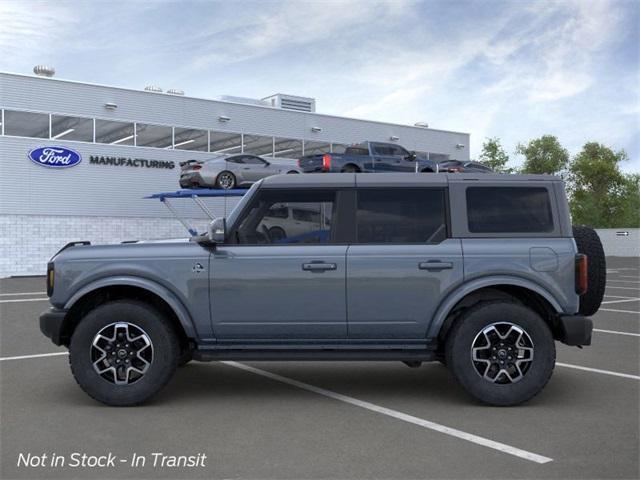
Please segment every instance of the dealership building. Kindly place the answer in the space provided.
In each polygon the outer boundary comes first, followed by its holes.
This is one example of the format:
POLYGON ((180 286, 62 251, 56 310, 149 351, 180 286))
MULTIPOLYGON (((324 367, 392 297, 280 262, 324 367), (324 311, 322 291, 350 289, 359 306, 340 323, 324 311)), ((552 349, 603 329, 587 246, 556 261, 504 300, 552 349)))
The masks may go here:
MULTIPOLYGON (((411 126, 354 119, 315 113, 315 99, 281 94, 261 99, 222 97, 215 99, 192 98, 178 90, 163 91, 156 87, 135 90, 52 78, 53 70, 46 67, 36 67, 34 76, 0 72, 0 277, 44 274, 48 258, 69 241, 89 240, 93 243, 114 243, 123 241, 182 237, 187 236, 184 228, 159 201, 143 198, 155 193, 178 190, 179 162, 192 159, 205 160, 217 154, 246 153, 293 162, 302 155, 344 151, 345 146, 365 140, 396 143, 438 161, 449 158, 469 160, 469 134, 432 129, 421 123, 411 126), (73 153, 65 168, 45 166, 33 159, 35 151, 41 159, 56 152, 73 153)), ((189 201, 175 203, 179 213, 201 229, 207 222, 203 212, 189 201)), ((232 198, 207 199, 207 206, 216 215, 225 215, 238 199, 232 198)))

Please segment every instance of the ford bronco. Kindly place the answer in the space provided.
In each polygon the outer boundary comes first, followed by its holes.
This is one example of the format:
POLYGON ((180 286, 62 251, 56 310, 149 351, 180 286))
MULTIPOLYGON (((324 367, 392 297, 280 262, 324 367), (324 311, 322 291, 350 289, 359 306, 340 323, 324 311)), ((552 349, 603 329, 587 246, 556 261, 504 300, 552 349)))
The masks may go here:
POLYGON ((55 344, 69 347, 71 372, 86 394, 108 405, 132 405, 146 401, 169 381, 179 365, 189 361, 240 360, 395 360, 414 368, 427 361, 441 361, 472 396, 491 405, 515 405, 526 401, 541 391, 552 375, 556 356, 555 341, 580 347, 591 343, 592 322, 588 317, 598 310, 603 296, 606 270, 602 244, 594 231, 585 227, 572 227, 562 179, 539 175, 447 174, 436 175, 339 173, 322 175, 277 175, 259 181, 250 188, 227 218, 214 219, 207 233, 185 241, 94 246, 80 241, 63 248, 48 264, 47 288, 53 308, 40 316, 40 328, 55 344), (281 222, 275 236, 272 219, 284 211, 309 211, 304 222, 281 222))

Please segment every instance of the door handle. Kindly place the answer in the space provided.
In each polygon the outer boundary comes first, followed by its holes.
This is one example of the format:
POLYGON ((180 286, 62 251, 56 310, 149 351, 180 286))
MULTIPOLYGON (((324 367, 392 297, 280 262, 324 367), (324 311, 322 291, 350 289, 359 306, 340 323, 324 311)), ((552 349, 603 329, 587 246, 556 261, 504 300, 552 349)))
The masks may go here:
POLYGON ((334 263, 316 262, 309 263, 302 263, 302 270, 314 272, 322 272, 330 270, 336 270, 338 266, 334 263))
POLYGON ((453 263, 451 262, 431 261, 426 262, 421 262, 417 265, 420 270, 439 271, 447 269, 453 269, 453 263))

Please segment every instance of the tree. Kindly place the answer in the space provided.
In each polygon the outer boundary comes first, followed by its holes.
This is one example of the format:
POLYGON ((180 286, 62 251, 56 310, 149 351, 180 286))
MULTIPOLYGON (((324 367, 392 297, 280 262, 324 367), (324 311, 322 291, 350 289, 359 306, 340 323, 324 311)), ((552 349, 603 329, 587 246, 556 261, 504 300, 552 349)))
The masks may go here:
POLYGON ((506 165, 509 161, 509 157, 502 146, 499 138, 494 137, 492 138, 486 138, 486 140, 483 144, 482 151, 479 157, 479 161, 496 172, 501 173, 513 173, 513 168, 507 168, 506 165))
POLYGON ((521 154, 525 157, 525 161, 521 173, 540 174, 551 174, 555 175, 564 172, 569 161, 569 154, 567 150, 563 148, 556 137, 552 135, 543 135, 542 137, 531 140, 526 144, 517 144, 516 153, 521 154))
POLYGON ((604 145, 594 142, 589 142, 584 145, 580 153, 573 159, 569 168, 569 189, 571 194, 570 205, 573 223, 602 228, 629 227, 640 227, 640 201, 639 186, 640 176, 636 174, 624 175, 619 168, 619 163, 627 159, 626 153, 622 150, 615 152, 604 145))

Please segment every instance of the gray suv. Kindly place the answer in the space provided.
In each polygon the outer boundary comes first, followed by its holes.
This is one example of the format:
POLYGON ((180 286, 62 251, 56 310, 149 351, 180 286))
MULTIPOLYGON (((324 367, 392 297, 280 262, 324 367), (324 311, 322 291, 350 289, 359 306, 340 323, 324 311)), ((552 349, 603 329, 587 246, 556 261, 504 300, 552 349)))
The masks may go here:
POLYGON ((138 243, 92 246, 80 241, 69 245, 53 257, 48 266, 47 287, 53 308, 40 316, 40 328, 55 344, 69 347, 71 370, 80 386, 93 398, 110 405, 135 405, 148 399, 168 382, 178 366, 192 360, 396 360, 415 368, 425 361, 442 361, 471 396, 492 405, 514 405, 530 399, 543 388, 551 376, 555 361, 555 340, 575 346, 590 345, 592 323, 587 317, 598 310, 603 295, 606 269, 601 244, 593 229, 572 227, 562 181, 558 177, 484 174, 341 174, 273 176, 255 183, 228 217, 214 220, 207 233, 188 242, 138 243), (278 235, 273 234, 273 218, 286 209, 308 212, 304 222, 280 222, 278 235))

